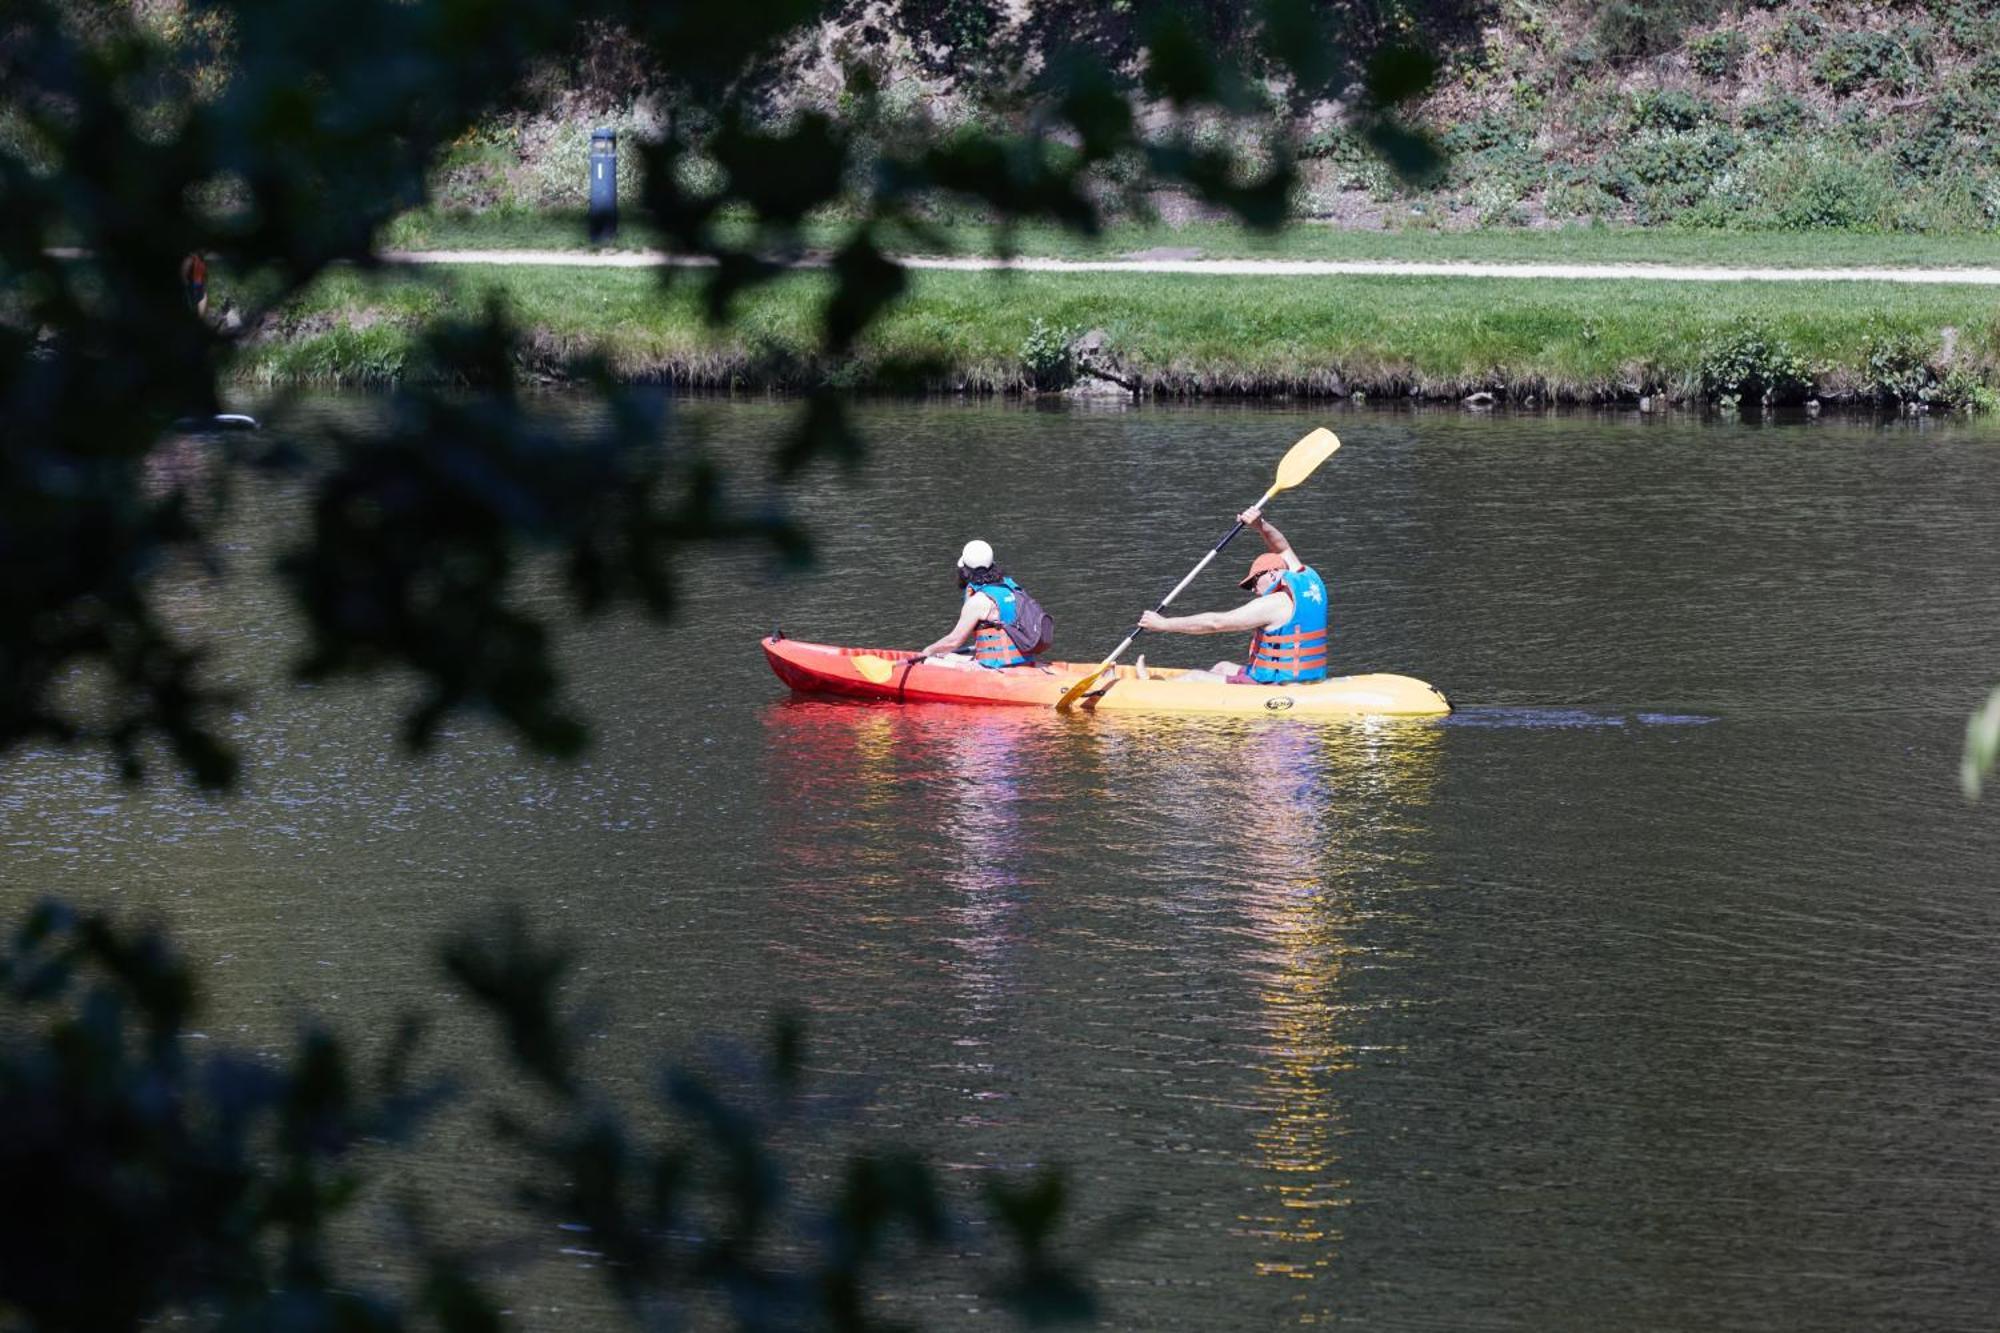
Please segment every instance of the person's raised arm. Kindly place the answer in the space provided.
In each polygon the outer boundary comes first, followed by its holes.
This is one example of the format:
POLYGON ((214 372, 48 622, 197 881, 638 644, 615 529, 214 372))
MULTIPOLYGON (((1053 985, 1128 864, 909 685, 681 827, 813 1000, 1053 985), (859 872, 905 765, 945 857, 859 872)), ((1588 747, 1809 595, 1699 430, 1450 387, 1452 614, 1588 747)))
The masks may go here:
POLYGON ((1262 517, 1261 509, 1254 507, 1239 514, 1239 519, 1248 527, 1255 529, 1263 539, 1268 550, 1285 560, 1287 568, 1293 572, 1302 571, 1305 566, 1282 533, 1262 517))
POLYGON ((980 594, 966 599, 957 622, 950 632, 922 650, 920 656, 930 656, 955 651, 971 637, 980 621, 999 614, 990 597, 980 594))

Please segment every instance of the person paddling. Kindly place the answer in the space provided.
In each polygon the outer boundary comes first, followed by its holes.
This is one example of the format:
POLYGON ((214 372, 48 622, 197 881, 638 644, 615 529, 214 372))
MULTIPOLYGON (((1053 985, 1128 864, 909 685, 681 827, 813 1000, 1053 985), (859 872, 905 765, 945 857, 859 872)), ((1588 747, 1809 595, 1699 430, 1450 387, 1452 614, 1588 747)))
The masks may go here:
POLYGON ((1320 680, 1327 676, 1328 599, 1325 583, 1319 574, 1299 560, 1286 538, 1253 507, 1238 516, 1243 524, 1260 532, 1269 550, 1255 559, 1240 586, 1255 593, 1254 599, 1230 611, 1168 617, 1151 610, 1141 614, 1139 625, 1149 631, 1195 634, 1253 631, 1245 665, 1223 660, 1207 670, 1186 672, 1182 679, 1217 678, 1241 684, 1284 684, 1320 680))
POLYGON ((965 665, 965 658, 950 655, 972 640, 972 661, 985 668, 1000 669, 1033 665, 1035 654, 1045 648, 1053 632, 1046 613, 997 563, 991 546, 983 540, 972 540, 963 547, 956 569, 957 580, 965 595, 959 618, 951 631, 922 650, 920 656, 953 665, 965 665))

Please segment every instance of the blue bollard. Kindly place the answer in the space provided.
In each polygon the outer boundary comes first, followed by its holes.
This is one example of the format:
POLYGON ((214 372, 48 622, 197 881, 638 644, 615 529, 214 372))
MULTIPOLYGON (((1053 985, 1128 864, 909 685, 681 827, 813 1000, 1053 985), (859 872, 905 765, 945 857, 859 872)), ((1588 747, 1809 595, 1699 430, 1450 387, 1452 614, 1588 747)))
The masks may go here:
POLYGON ((600 127, 592 132, 588 162, 590 167, 588 221, 589 235, 593 244, 600 244, 614 237, 617 229, 617 187, 616 130, 600 127))

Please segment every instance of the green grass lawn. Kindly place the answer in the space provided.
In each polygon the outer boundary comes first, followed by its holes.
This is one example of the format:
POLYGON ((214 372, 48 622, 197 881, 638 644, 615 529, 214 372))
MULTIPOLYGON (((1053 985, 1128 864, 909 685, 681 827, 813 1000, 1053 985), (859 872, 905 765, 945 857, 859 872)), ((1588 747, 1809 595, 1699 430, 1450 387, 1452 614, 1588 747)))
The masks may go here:
MULTIPOLYGON (((1045 226, 1019 228, 1009 238, 982 224, 939 226, 924 234, 897 232, 888 238, 892 250, 907 255, 983 255, 999 253, 1007 242, 1013 253, 1035 257, 1112 258, 1155 249, 1197 250, 1201 257, 1572 263, 1655 263, 1757 267, 2000 267, 2000 234, 1954 235, 1865 234, 1841 232, 1728 232, 1616 227, 1448 232, 1418 227, 1376 232, 1340 230, 1323 224, 1297 223, 1270 237, 1225 224, 1192 223, 1180 226, 1120 224, 1096 239, 1045 226)), ((578 214, 492 213, 454 216, 423 212, 405 215, 384 230, 383 245, 400 249, 589 249, 584 219, 578 214)), ((613 248, 645 249, 658 240, 641 225, 624 228, 613 248)), ((843 233, 839 223, 821 223, 807 229, 808 247, 827 248, 843 233)))
POLYGON ((818 312, 829 285, 825 274, 798 273, 739 299, 734 326, 718 333, 701 321, 697 274, 683 271, 666 288, 652 271, 468 267, 402 271, 373 279, 351 271, 331 274, 241 355, 239 375, 268 382, 382 381, 420 372, 414 332, 427 318, 476 315, 490 292, 502 296, 525 331, 537 365, 555 375, 572 359, 601 353, 622 376, 719 385, 795 387, 828 379, 858 387, 885 384, 897 366, 916 364, 927 387, 1008 390, 1022 384, 1022 344, 1037 321, 1072 332, 1101 327, 1124 368, 1158 393, 1314 393, 1337 387, 1445 397, 1496 384, 1560 399, 1693 391, 1705 349, 1720 330, 1747 323, 1762 326, 1808 359, 1828 394, 1853 390, 1864 376, 1872 338, 1892 329, 1939 347, 1952 328, 1960 361, 1989 380, 2000 359, 2000 294, 1984 288, 1835 283, 1536 282, 1511 279, 1320 277, 1264 281, 1171 275, 916 273, 909 294, 874 327, 853 362, 825 367, 814 360, 818 312))

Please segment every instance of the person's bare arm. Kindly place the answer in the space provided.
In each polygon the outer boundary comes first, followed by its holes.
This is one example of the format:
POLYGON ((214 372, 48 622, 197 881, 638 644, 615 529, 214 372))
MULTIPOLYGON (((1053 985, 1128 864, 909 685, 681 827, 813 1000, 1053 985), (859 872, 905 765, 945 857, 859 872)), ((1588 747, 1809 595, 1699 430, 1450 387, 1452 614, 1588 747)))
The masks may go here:
POLYGON ((1289 542, 1282 533, 1262 517, 1260 509, 1254 507, 1239 514, 1239 519, 1247 526, 1257 531, 1266 544, 1267 549, 1284 559, 1288 570, 1298 573, 1306 567, 1296 555, 1289 542))
POLYGON ((1140 626, 1149 630, 1178 633, 1207 634, 1275 628, 1290 618, 1292 612, 1290 596, 1282 592, 1274 592, 1254 599, 1230 611, 1205 613, 1177 617, 1163 616, 1149 610, 1140 617, 1140 626))
POLYGON ((981 594, 966 599, 958 619, 952 630, 921 651, 921 656, 930 656, 955 651, 971 637, 982 620, 997 617, 998 611, 991 598, 981 594))

